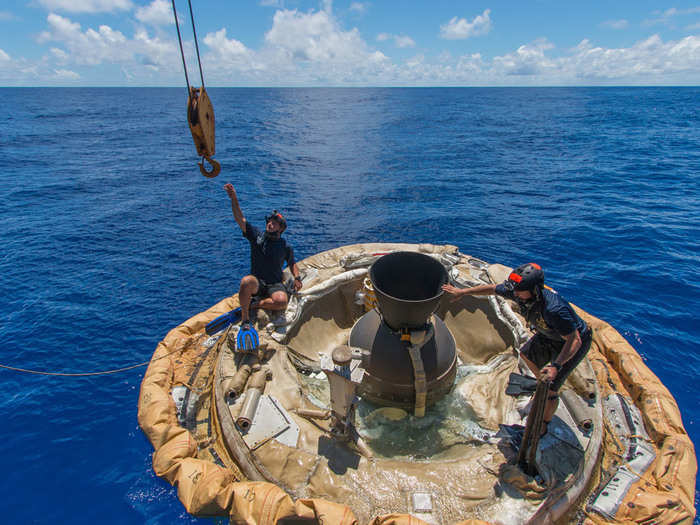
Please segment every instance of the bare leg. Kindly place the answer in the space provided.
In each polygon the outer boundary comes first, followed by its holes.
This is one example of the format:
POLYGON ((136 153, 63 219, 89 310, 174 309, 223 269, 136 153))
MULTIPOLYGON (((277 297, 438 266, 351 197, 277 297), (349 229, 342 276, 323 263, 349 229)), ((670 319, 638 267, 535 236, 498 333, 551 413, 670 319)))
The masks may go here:
POLYGON ((252 296, 258 291, 259 285, 257 278, 252 275, 246 275, 241 281, 239 291, 239 300, 241 308, 241 322, 245 322, 249 320, 249 308, 252 296))
POLYGON ((535 363, 530 360, 521 352, 520 357, 526 364, 530 370, 531 370, 535 377, 535 378, 539 378, 540 372, 540 370, 535 363))
POLYGON ((284 310, 287 306, 288 301, 287 294, 283 291, 275 291, 271 296, 264 299, 257 303, 257 307, 268 310, 284 310))

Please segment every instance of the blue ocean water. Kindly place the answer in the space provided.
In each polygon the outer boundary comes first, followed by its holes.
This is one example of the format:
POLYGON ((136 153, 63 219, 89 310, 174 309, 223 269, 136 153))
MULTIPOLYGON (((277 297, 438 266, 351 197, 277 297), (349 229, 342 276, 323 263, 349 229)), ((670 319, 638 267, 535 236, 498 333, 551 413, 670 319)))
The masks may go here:
MULTIPOLYGON (((212 180, 200 176, 185 116, 186 89, 7 89, 0 89, 6 110, 0 117, 0 364, 49 371, 81 372, 112 369, 149 360, 159 340, 173 327, 232 293, 248 265, 248 248, 233 220, 223 184, 230 180, 237 188, 246 218, 259 225, 272 207, 281 210, 290 220, 287 235, 299 258, 344 244, 378 241, 449 243, 484 260, 512 265, 532 260, 542 263, 549 283, 575 304, 612 324, 634 346, 675 397, 696 449, 700 443, 700 411, 695 383, 700 369, 700 299, 700 88, 209 89, 217 117, 217 158, 223 165, 222 175, 212 180)), ((144 367, 119 374, 84 378, 57 378, 0 370, 0 406, 4 418, 0 484, 3 523, 212 523, 187 515, 170 485, 156 477, 151 468, 152 447, 138 427, 135 411, 144 367)))

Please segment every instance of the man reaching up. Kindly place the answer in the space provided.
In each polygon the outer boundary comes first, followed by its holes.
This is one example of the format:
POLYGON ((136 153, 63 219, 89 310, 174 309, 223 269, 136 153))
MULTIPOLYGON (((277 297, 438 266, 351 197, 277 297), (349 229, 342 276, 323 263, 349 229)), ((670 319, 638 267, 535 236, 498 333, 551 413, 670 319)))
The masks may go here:
POLYGON ((224 187, 230 199, 233 215, 245 238, 249 241, 251 250, 251 262, 250 273, 241 279, 239 291, 239 300, 241 308, 241 325, 237 339, 237 349, 243 351, 251 351, 257 348, 259 341, 257 333, 250 322, 250 312, 251 306, 268 310, 284 310, 288 302, 288 293, 283 283, 283 265, 285 260, 294 278, 294 289, 298 291, 302 288, 302 282, 299 276, 299 270, 294 258, 294 251, 281 236, 287 226, 286 219, 276 210, 267 216, 265 230, 262 232, 246 220, 241 210, 233 184, 227 183, 224 187))

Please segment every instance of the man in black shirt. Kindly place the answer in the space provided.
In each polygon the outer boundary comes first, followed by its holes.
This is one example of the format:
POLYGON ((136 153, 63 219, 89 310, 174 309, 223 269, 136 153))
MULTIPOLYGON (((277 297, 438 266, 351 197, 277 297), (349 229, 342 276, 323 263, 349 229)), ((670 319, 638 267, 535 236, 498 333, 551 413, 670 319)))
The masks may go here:
POLYGON ((241 279, 239 291, 239 300, 241 308, 241 327, 246 330, 250 328, 249 315, 252 297, 256 297, 255 307, 270 310, 283 310, 287 307, 288 297, 287 290, 283 283, 283 265, 285 260, 294 278, 294 288, 298 291, 303 287, 292 249, 281 236, 286 227, 286 219, 276 210, 266 218, 266 225, 264 233, 246 221, 241 210, 234 187, 229 182, 224 187, 230 199, 233 215, 245 238, 249 241, 251 249, 251 265, 250 274, 241 279))
POLYGON ((585 356, 591 345, 591 330, 567 302, 556 292, 544 287, 544 274, 540 266, 534 263, 529 263, 520 266, 512 272, 504 283, 496 285, 483 285, 463 289, 459 289, 451 285, 444 285, 443 290, 457 298, 466 295, 489 295, 496 294, 517 302, 522 314, 535 334, 520 348, 520 355, 536 377, 541 376, 551 381, 549 393, 544 415, 545 425, 550 422, 558 405, 558 390, 571 372, 585 356))

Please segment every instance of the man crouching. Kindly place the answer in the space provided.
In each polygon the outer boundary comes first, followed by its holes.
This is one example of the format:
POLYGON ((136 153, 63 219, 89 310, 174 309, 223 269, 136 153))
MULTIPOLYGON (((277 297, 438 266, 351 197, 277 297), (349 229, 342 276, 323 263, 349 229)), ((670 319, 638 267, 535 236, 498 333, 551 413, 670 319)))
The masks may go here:
POLYGON ((265 232, 261 231, 246 220, 241 210, 233 184, 227 183, 224 187, 230 199, 233 215, 245 238, 249 241, 251 250, 251 259, 250 274, 241 279, 239 291, 239 300, 241 308, 241 324, 237 339, 237 349, 243 351, 251 351, 256 349, 259 343, 258 335, 250 321, 251 306, 268 310, 284 310, 288 302, 288 293, 283 281, 283 265, 285 260, 294 278, 294 289, 298 291, 303 287, 292 249, 281 236, 287 226, 285 218, 276 210, 266 217, 265 232))

